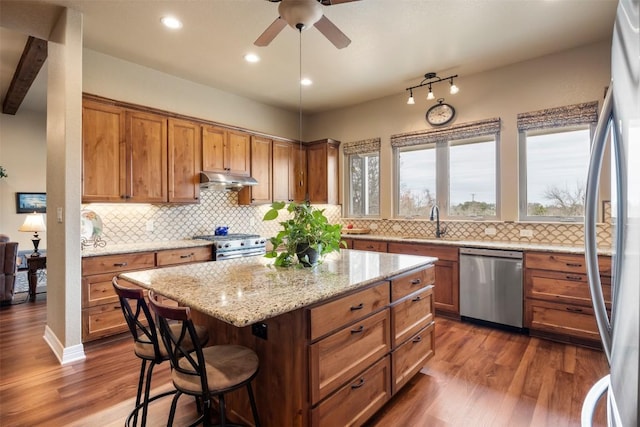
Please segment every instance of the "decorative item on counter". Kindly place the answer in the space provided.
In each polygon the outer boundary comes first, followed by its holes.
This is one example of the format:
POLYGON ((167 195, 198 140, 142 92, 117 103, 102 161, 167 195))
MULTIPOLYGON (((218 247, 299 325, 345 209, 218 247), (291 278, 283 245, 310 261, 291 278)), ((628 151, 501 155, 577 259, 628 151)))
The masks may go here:
POLYGON ((327 254, 339 250, 341 245, 346 247, 346 243, 341 240, 342 224, 330 224, 324 213, 324 209, 316 209, 307 202, 300 204, 294 203, 274 202, 264 216, 263 221, 269 221, 277 218, 280 210, 286 208, 293 217, 285 221, 280 222, 283 228, 276 236, 269 239, 273 247, 264 256, 268 258, 275 258, 274 265, 286 267, 296 264, 294 254, 302 266, 309 267, 317 264, 327 254), (277 253, 281 246, 285 251, 277 253))
POLYGON ((102 221, 98 214, 91 210, 87 209, 83 209, 81 212, 81 249, 92 245, 94 248, 105 247, 107 243, 101 237, 103 226, 102 221))
POLYGON ((356 228, 352 225, 354 224, 349 223, 346 228, 347 229, 343 229, 343 233, 348 234, 366 234, 370 233, 371 230, 368 228, 356 228))
POLYGON ((217 226, 214 231, 214 235, 219 236, 226 236, 228 233, 229 226, 217 226))

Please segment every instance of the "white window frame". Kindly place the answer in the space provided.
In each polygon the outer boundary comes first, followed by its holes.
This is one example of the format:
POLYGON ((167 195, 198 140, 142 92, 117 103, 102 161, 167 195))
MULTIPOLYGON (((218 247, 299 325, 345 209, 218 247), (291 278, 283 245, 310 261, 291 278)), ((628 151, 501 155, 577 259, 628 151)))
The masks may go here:
MULTIPOLYGON (((346 201, 345 199, 346 210, 348 217, 355 218, 378 218, 381 214, 380 181, 380 151, 372 151, 372 152, 348 154, 346 164, 347 188, 346 201), (379 205, 377 214, 365 213, 361 214, 353 212, 353 207, 351 202, 352 188, 351 163, 353 156, 364 157, 378 157, 378 174, 377 178, 378 184, 378 195, 379 205)), ((365 199, 364 206, 367 212, 369 205, 367 201, 368 195, 367 187, 369 183, 366 178, 364 181, 364 189, 363 191, 365 199)), ((365 167, 368 165, 365 160, 365 167)), ((365 168, 364 175, 367 175, 365 168)))
MULTIPOLYGON (((584 216, 556 216, 528 215, 527 178, 527 135, 533 136, 544 135, 580 130, 589 129, 589 149, 591 149, 591 145, 595 129, 595 124, 591 123, 583 123, 585 124, 569 125, 560 127, 533 129, 519 131, 518 136, 519 160, 519 198, 518 202, 519 210, 519 221, 526 222, 580 222, 584 220, 584 216)), ((587 173, 588 165, 585 165, 585 178, 587 173)))
MULTIPOLYGON (((436 180, 435 197, 436 203, 440 208, 440 218, 450 220, 483 220, 494 221, 500 219, 500 154, 500 132, 475 137, 455 139, 435 142, 436 174, 436 180), (450 214, 450 172, 449 149, 452 145, 456 145, 480 143, 489 141, 495 141, 495 163, 496 167, 495 174, 496 214, 489 216, 463 216, 450 214)), ((399 218, 408 218, 399 212, 400 206, 399 200, 400 194, 400 153, 421 150, 433 147, 434 143, 428 143, 394 148, 394 167, 395 171, 394 194, 394 217, 399 218)), ((411 218, 429 219, 430 207, 420 215, 411 218)))

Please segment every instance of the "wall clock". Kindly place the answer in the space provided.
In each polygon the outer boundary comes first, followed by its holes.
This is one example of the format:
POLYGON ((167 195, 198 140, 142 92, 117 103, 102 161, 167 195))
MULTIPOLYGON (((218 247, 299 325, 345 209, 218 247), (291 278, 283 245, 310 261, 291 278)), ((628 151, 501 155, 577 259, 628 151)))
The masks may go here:
POLYGON ((444 98, 438 99, 438 103, 429 108, 426 113, 426 119, 428 123, 434 126, 440 126, 444 125, 448 123, 453 119, 455 115, 455 111, 454 107, 449 104, 444 103, 444 98))

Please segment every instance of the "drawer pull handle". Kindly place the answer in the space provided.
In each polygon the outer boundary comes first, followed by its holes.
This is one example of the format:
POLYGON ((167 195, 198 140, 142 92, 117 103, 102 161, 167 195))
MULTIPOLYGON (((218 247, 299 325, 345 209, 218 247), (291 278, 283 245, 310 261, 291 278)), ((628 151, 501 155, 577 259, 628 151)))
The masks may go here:
POLYGON ((421 336, 417 336, 411 341, 414 343, 418 343, 422 341, 422 340, 421 336))
POLYGON ((350 309, 352 311, 360 310, 364 308, 364 304, 362 303, 358 304, 360 305, 355 306, 351 306, 350 309))
POLYGON ((194 255, 192 252, 191 254, 185 255, 181 255, 180 258, 183 259, 190 258, 194 255))
POLYGON ((576 281, 582 281, 582 277, 580 276, 575 276, 567 275, 566 278, 567 280, 576 281))
POLYGON ((365 248, 369 249, 373 249, 375 247, 371 245, 369 245, 365 248))
POLYGON ((414 279, 412 280, 411 280, 410 284, 413 285, 417 285, 421 283, 421 279, 414 279))
POLYGON ((120 305, 116 305, 115 307, 114 305, 114 310, 120 310, 121 308, 121 306, 120 305))
POLYGON ((350 330, 351 334, 362 333, 364 330, 364 326, 362 325, 360 325, 359 328, 350 330))
POLYGON ((128 263, 127 262, 124 262, 120 263, 114 263, 113 266, 116 267, 124 267, 128 265, 128 263))
POLYGON ((566 263, 566 266, 569 267, 578 267, 578 268, 582 267, 582 264, 578 263, 566 263))
POLYGON ((351 389, 356 389, 361 387, 365 384, 365 380, 364 378, 360 378, 357 383, 351 385, 351 389))
POLYGON ((421 300, 422 299, 421 296, 418 296, 416 297, 410 301, 414 302, 417 302, 421 300))
POLYGON ((583 309, 571 307, 566 307, 566 310, 570 312, 577 313, 582 313, 583 311, 583 309))

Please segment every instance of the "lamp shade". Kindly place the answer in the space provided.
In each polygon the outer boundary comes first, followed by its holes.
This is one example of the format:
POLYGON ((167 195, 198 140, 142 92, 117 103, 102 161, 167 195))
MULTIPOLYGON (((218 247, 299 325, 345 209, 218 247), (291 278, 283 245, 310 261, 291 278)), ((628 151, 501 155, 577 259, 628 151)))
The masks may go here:
POLYGON ((28 215, 25 220, 23 224, 19 227, 18 231, 27 232, 40 232, 46 230, 44 219, 44 215, 35 213, 28 215))

